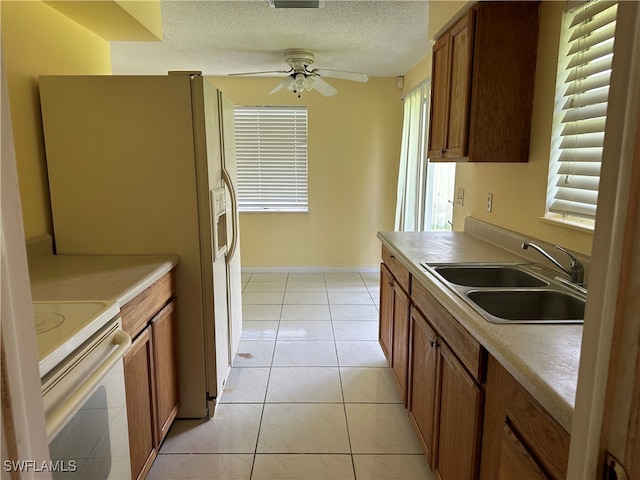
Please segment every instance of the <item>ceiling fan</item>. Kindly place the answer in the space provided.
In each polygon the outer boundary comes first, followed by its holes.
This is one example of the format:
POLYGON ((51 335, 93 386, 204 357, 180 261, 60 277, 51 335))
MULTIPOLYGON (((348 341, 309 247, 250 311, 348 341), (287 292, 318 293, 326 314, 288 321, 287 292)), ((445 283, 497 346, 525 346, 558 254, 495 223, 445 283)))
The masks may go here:
POLYGON ((306 90, 309 91, 314 89, 324 96, 331 96, 336 94, 338 91, 321 77, 334 78, 362 82, 367 82, 369 77, 365 74, 337 70, 319 69, 310 69, 309 66, 315 61, 315 56, 313 52, 306 50, 294 49, 284 51, 284 60, 291 67, 287 70, 279 70, 230 74, 230 76, 256 75, 274 73, 286 74, 289 75, 268 94, 272 94, 284 88, 288 89, 300 98, 302 92, 306 90))

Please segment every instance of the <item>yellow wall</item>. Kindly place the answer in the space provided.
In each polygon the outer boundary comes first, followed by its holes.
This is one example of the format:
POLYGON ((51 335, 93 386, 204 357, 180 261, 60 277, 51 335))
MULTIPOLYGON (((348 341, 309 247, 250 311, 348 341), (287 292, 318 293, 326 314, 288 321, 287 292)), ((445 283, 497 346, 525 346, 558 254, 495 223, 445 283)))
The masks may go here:
POLYGON ((56 10, 39 1, 1 1, 1 19, 2 45, 8 85, 25 233, 26 237, 52 232, 50 208, 38 91, 38 76, 49 74, 111 74, 109 46, 107 42, 71 20, 56 10))
POLYGON ((161 6, 159 1, 139 0, 132 1, 128 0, 43 0, 48 4, 77 23, 84 26, 105 40, 112 41, 155 41, 162 40, 161 6))
POLYGON ((431 55, 428 55, 408 72, 404 76, 404 82, 403 95, 406 95, 417 86, 431 76, 431 72, 432 64, 431 66, 432 59, 431 55))
MULTIPOLYGON (((241 220, 243 235, 243 262, 245 266, 368 266, 376 264, 379 254, 375 231, 393 228, 402 110, 400 96, 428 77, 431 70, 430 55, 405 74, 405 88, 402 93, 395 87, 395 78, 370 80, 367 85, 331 80, 340 92, 335 97, 325 98, 312 91, 300 101, 310 107, 310 214, 243 214, 241 220)), ((8 80, 26 236, 52 232, 36 78, 43 74, 110 74, 109 43, 40 1, 6 1, 2 1, 2 41, 8 80)), ((465 206, 455 208, 455 229, 462 229, 464 218, 470 215, 488 222, 589 254, 593 234, 543 222, 540 218, 544 213, 558 41, 562 2, 543 2, 542 8, 530 162, 526 164, 458 164, 456 185, 465 189, 465 206), (493 213, 487 213, 484 209, 488 191, 494 194, 493 213)), ((220 78, 215 81, 237 104, 294 104, 299 102, 293 94, 284 91, 267 97, 275 79, 240 79, 220 78)), ((468 2, 432 2, 429 14, 430 38, 468 2)))
MULTIPOLYGON (((460 1, 438 1, 429 3, 429 8, 427 25, 430 42, 433 42, 434 38, 460 11, 471 3, 465 0, 460 1)), ((427 79, 431 76, 432 58, 430 54, 419 62, 408 72, 404 74, 404 82, 403 95, 405 95, 418 85, 427 79)))
POLYGON ((375 232, 393 228, 402 118, 401 92, 396 86, 396 78, 375 78, 364 84, 331 79, 330 83, 340 92, 332 97, 323 97, 316 92, 306 92, 300 100, 292 92, 282 91, 272 95, 267 94, 280 80, 275 78, 212 78, 213 82, 237 105, 306 105, 308 109, 309 213, 241 213, 240 218, 242 263, 244 267, 293 266, 342 267, 377 266, 381 249, 375 232))
MULTIPOLYGON (((582 253, 590 254, 593 236, 591 232, 542 220, 545 212, 547 179, 555 89, 557 58, 561 18, 565 2, 542 2, 533 116, 529 162, 524 164, 458 164, 456 168, 456 188, 464 188, 464 207, 456 206, 454 213, 454 230, 463 230, 466 216, 472 216, 492 224, 553 243, 562 245, 582 253), (493 193, 493 209, 491 213, 486 212, 485 206, 488 192, 493 193)), ((469 2, 459 1, 451 2, 430 2, 429 17, 429 38, 433 39, 469 2)), ((405 74, 405 94, 431 75, 430 55, 405 74)))
POLYGON ((428 23, 428 35, 430 40, 434 40, 435 36, 439 36, 440 32, 450 25, 448 24, 464 9, 466 9, 475 2, 466 0, 450 1, 433 1, 429 2, 428 23))

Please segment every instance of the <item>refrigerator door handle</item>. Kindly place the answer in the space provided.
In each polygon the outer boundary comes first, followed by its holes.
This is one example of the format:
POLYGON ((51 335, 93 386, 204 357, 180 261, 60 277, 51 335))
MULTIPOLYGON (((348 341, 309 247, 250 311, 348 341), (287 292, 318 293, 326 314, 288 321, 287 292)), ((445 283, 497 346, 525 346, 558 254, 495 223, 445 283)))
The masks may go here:
POLYGON ((227 170, 223 166, 222 171, 222 175, 223 181, 229 191, 231 199, 232 235, 231 243, 227 251, 225 258, 226 263, 229 264, 235 252, 237 245, 238 234, 237 215, 237 198, 235 188, 227 170))

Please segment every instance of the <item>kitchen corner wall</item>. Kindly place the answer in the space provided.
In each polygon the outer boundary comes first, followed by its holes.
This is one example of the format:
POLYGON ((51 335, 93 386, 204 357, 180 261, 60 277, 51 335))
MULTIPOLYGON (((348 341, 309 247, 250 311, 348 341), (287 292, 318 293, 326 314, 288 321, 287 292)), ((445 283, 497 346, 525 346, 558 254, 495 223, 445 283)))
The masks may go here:
POLYGON ((581 253, 590 255, 594 233, 541 220, 545 213, 547 180, 555 91, 556 72, 561 20, 565 2, 544 1, 541 5, 540 28, 529 163, 458 164, 456 170, 456 188, 464 188, 464 207, 456 206, 454 214, 454 229, 463 230, 465 216, 471 216, 495 225, 555 244, 561 245, 581 253), (491 214, 485 210, 488 192, 493 193, 493 208, 491 214))
POLYGON ((237 105, 307 105, 308 114, 309 213, 240 213, 241 257, 243 267, 315 267, 322 268, 345 267, 378 267, 380 255, 380 243, 376 236, 377 231, 393 229, 402 121, 401 91, 396 86, 396 78, 373 78, 364 84, 332 79, 328 80, 339 91, 334 97, 324 97, 314 91, 304 93, 300 99, 288 91, 267 95, 279 80, 274 78, 239 78, 216 77, 209 79, 237 105))
MULTIPOLYGON (((476 164, 459 163, 456 167, 456 188, 464 188, 464 206, 454 206, 454 230, 460 231, 464 229, 464 218, 471 216, 495 225, 552 243, 561 245, 581 253, 590 255, 594 233, 542 220, 546 204, 546 191, 555 90, 556 72, 561 20, 565 2, 542 1, 540 11, 540 28, 529 163, 498 163, 476 164), (490 213, 486 211, 487 193, 493 193, 493 207, 490 213)), ((433 39, 461 10, 466 8, 470 2, 452 1, 430 2, 429 15, 429 37, 433 39)), ((405 94, 431 75, 431 55, 405 75, 405 94)))
POLYGON ((52 234, 52 225, 38 90, 38 76, 50 74, 111 74, 109 43, 41 1, 1 1, 1 23, 2 45, 7 78, 20 189, 25 237, 46 233, 52 234))

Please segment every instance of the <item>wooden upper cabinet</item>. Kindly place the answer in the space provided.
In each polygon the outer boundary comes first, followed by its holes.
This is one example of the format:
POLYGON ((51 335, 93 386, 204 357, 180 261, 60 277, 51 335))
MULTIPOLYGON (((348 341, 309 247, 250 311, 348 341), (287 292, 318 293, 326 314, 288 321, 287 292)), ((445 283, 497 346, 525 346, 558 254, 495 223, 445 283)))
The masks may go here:
POLYGON ((539 19, 539 2, 507 2, 479 2, 436 41, 432 56, 432 89, 429 134, 429 156, 432 161, 528 162, 537 51, 539 19))
POLYGON ((458 158, 466 155, 467 147, 471 71, 473 23, 474 16, 471 12, 454 26, 449 33, 450 51, 450 92, 449 111, 447 125, 447 135, 445 155, 452 158, 458 158))
POLYGON ((445 34, 435 43, 432 54, 432 81, 431 108, 430 112, 431 120, 429 126, 429 157, 441 157, 445 149, 445 144, 447 135, 449 92, 449 54, 450 38, 448 34, 445 34))

